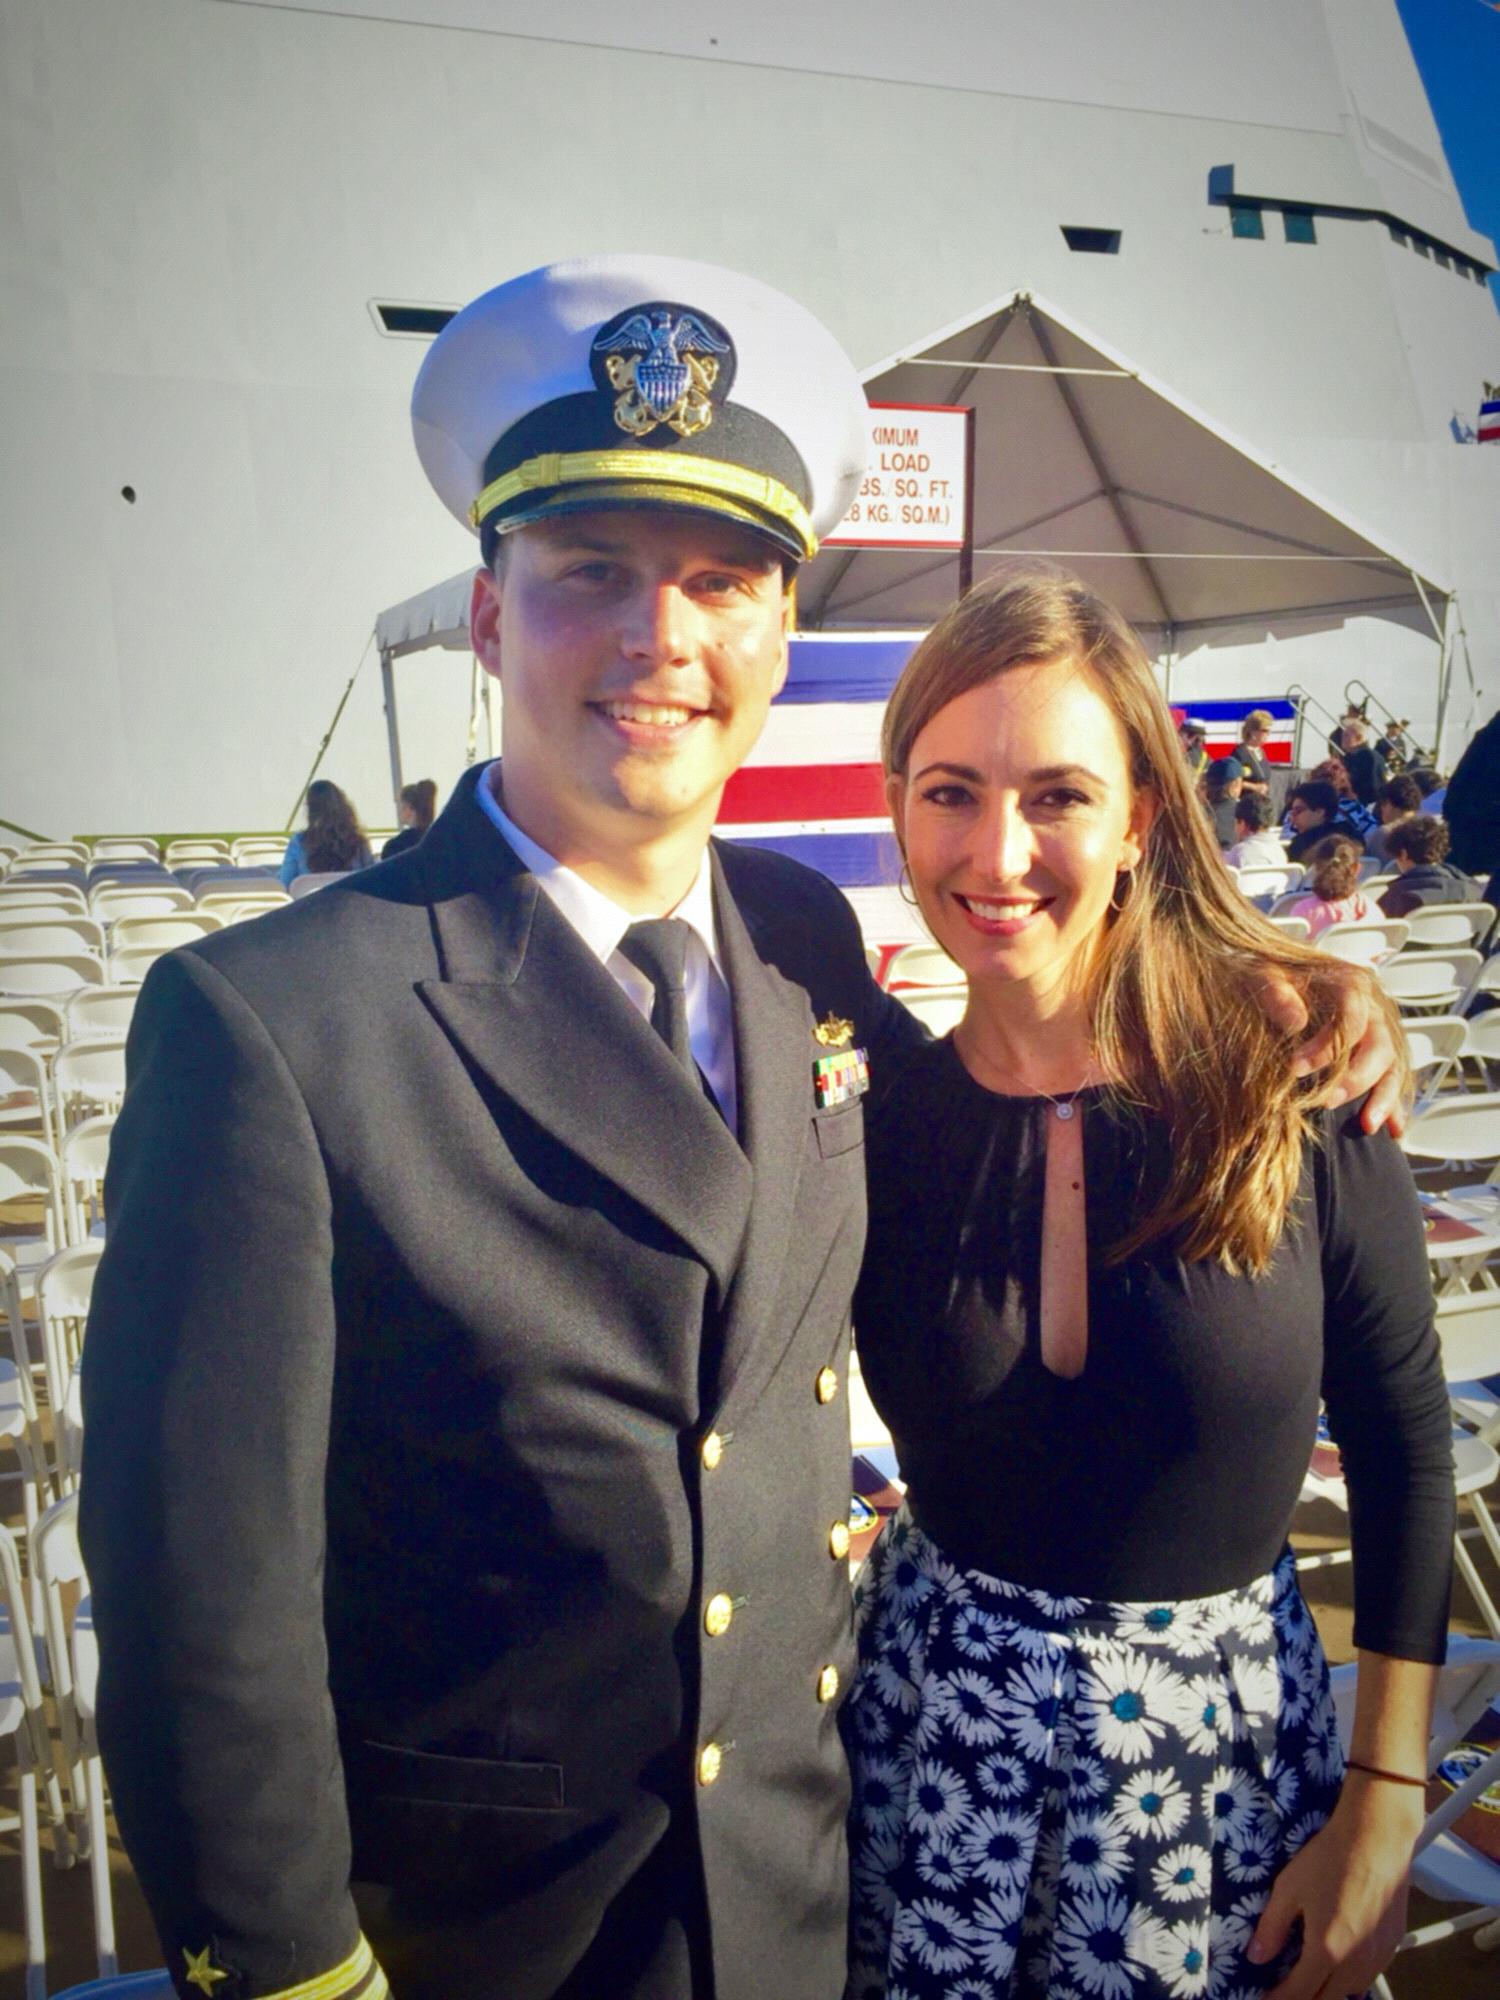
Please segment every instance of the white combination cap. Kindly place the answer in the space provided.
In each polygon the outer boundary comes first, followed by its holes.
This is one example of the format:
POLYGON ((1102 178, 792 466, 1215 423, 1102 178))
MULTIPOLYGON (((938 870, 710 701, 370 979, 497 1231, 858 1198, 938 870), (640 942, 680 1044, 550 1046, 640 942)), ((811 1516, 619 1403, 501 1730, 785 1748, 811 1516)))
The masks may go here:
POLYGON ((613 255, 552 264, 500 285, 460 310, 434 342, 415 383, 411 415, 419 458, 438 495, 457 518, 478 532, 500 535, 547 515, 610 506, 668 507, 732 518, 759 531, 800 562, 846 515, 863 476, 867 444, 866 397, 852 364, 829 331, 797 302, 753 279, 717 266, 672 257, 613 255))

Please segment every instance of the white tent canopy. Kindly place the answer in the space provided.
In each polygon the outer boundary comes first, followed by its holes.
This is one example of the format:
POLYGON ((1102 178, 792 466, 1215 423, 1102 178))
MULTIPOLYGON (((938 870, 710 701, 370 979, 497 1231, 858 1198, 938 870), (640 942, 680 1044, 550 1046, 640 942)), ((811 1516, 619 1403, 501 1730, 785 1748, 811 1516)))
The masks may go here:
MULTIPOLYGON (((1422 618, 1439 635, 1447 585, 1288 476, 1137 366, 1032 294, 1016 291, 881 363, 863 376, 871 402, 971 406, 975 412, 974 575, 1016 556, 1043 555, 1067 564, 1168 651, 1187 634, 1201 642, 1219 633, 1241 644, 1285 625, 1376 615, 1422 618)), ((811 627, 926 628, 959 593, 959 556, 951 552, 828 549, 805 570, 799 588, 800 618, 811 627)))
POLYGON ((469 646, 469 609, 474 573, 474 566, 379 614, 375 630, 375 641, 383 661, 432 647, 466 651, 469 646))

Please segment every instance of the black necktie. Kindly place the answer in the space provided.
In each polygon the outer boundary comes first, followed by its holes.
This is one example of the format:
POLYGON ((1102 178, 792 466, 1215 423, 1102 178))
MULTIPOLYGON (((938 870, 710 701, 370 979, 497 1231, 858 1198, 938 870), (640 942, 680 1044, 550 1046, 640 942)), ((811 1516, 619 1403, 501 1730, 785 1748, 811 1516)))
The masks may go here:
POLYGON ((666 918, 636 922, 626 930, 618 950, 650 980, 654 991, 651 1026, 694 1080, 700 1080, 689 1038, 685 984, 685 961, 690 932, 688 924, 680 919, 666 918))

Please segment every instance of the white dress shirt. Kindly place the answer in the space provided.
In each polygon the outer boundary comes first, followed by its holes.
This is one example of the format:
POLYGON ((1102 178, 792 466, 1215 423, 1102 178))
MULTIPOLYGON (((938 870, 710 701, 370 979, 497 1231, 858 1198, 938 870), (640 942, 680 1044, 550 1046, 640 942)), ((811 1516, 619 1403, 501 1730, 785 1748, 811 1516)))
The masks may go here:
MULTIPOLYGON (((487 768, 476 790, 477 803, 531 873, 558 912, 649 1022, 655 993, 647 976, 618 950, 627 928, 639 919, 555 859, 512 822, 494 794, 502 767, 497 760, 487 768)), ((719 952, 713 906, 711 875, 706 853, 693 884, 676 908, 661 914, 681 919, 690 927, 685 969, 685 992, 691 1050, 731 1131, 737 1131, 737 1087, 731 995, 719 952)))

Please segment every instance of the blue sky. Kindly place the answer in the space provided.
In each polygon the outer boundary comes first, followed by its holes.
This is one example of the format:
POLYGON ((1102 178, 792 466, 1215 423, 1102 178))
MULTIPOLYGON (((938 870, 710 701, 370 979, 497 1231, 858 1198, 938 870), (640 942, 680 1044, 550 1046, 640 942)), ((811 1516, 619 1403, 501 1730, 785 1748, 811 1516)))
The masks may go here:
MULTIPOLYGON (((1398 8, 1442 136, 1447 157, 1472 227, 1494 240, 1500 238, 1500 11, 1483 0, 1397 0, 1398 8)), ((1490 288, 1500 307, 1500 277, 1491 276, 1490 288)))

